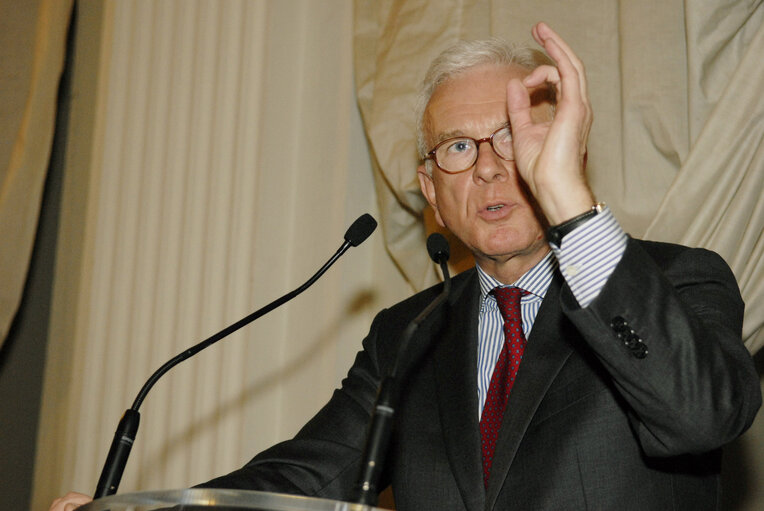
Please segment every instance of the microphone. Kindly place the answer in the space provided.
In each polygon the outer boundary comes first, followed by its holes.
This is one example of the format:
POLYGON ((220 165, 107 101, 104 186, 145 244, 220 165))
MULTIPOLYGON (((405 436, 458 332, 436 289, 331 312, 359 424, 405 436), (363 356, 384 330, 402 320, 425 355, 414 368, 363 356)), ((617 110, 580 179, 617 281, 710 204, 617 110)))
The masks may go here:
POLYGON ((363 214, 349 227, 344 236, 344 242, 334 255, 306 282, 298 288, 245 317, 174 357, 156 370, 143 386, 132 405, 125 413, 119 423, 96 488, 94 499, 115 494, 117 490, 138 429, 140 417, 138 410, 147 394, 159 378, 175 366, 276 308, 300 294, 309 287, 329 269, 339 257, 351 247, 356 247, 368 238, 378 225, 376 221, 370 214, 363 214))
POLYGON ((423 309, 404 329, 394 364, 388 375, 383 378, 368 431, 357 487, 357 498, 356 503, 376 507, 379 491, 378 486, 389 444, 395 410, 399 397, 398 386, 396 380, 398 367, 411 339, 421 323, 441 304, 446 300, 450 292, 451 279, 447 264, 450 254, 448 242, 440 233, 433 233, 428 237, 427 244, 428 253, 433 261, 439 264, 444 277, 443 289, 434 300, 423 309))
POLYGON ((447 262, 450 256, 450 247, 445 237, 438 233, 434 233, 428 237, 426 245, 430 258, 437 264, 441 265, 447 262))
MULTIPOLYGON (((355 247, 359 246, 364 241, 368 238, 375 229, 377 225, 376 220, 368 213, 362 215, 354 221, 345 233, 344 238, 349 245, 355 247)), ((340 249, 344 252, 348 248, 340 249)))

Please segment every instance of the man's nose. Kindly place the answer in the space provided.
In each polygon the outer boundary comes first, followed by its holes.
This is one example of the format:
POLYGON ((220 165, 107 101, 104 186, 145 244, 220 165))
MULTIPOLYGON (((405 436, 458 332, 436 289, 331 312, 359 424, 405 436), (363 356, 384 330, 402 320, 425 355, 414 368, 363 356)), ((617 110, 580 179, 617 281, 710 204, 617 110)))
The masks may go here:
POLYGON ((508 172, 503 160, 497 155, 492 146, 488 141, 483 141, 478 147, 478 155, 475 164, 473 175, 475 179, 479 179, 487 182, 502 178, 506 178, 508 172))

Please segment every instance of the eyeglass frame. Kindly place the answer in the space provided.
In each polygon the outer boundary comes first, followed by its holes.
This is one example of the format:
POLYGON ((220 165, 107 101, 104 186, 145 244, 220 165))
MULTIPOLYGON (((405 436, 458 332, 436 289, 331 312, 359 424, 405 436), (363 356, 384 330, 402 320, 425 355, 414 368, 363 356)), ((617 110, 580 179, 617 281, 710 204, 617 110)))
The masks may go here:
POLYGON ((493 139, 496 134, 505 129, 509 129, 511 137, 511 126, 507 124, 495 130, 490 136, 477 139, 467 136, 456 136, 443 140, 435 145, 426 155, 424 160, 432 160, 440 170, 448 174, 457 174, 465 172, 474 166, 479 156, 480 144, 487 142, 495 154, 501 159, 505 161, 513 161, 515 158, 507 158, 498 153, 493 144, 493 139), (447 170, 440 166, 435 154, 439 147, 449 142, 461 139, 465 139, 472 140, 475 144, 476 150, 474 159, 471 164, 464 169, 457 171, 453 171, 447 170))

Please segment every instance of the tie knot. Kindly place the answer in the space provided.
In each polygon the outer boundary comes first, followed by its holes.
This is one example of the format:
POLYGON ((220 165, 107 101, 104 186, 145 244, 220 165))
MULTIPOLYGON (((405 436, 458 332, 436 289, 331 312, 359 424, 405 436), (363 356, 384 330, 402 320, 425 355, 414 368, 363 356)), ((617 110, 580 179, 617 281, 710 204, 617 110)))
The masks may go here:
POLYGON ((520 313, 520 305, 521 297, 529 294, 529 292, 517 287, 495 287, 492 291, 495 297, 501 314, 504 320, 506 321, 510 318, 517 317, 520 313))

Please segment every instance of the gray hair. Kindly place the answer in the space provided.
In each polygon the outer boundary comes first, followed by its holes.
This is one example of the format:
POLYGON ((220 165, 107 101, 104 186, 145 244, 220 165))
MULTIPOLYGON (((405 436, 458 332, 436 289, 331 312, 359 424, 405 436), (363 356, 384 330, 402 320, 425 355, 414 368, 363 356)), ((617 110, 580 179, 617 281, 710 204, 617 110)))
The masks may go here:
MULTIPOLYGON (((415 112, 416 116, 416 124, 417 146, 420 158, 424 159, 428 150, 425 139, 424 114, 431 97, 438 86, 456 75, 483 64, 507 65, 516 65, 531 70, 543 65, 554 65, 553 61, 543 52, 526 45, 516 45, 497 38, 485 39, 487 40, 460 41, 444 51, 433 60, 424 79, 418 95, 415 112)), ((428 172, 431 172, 431 161, 426 162, 428 172)))

